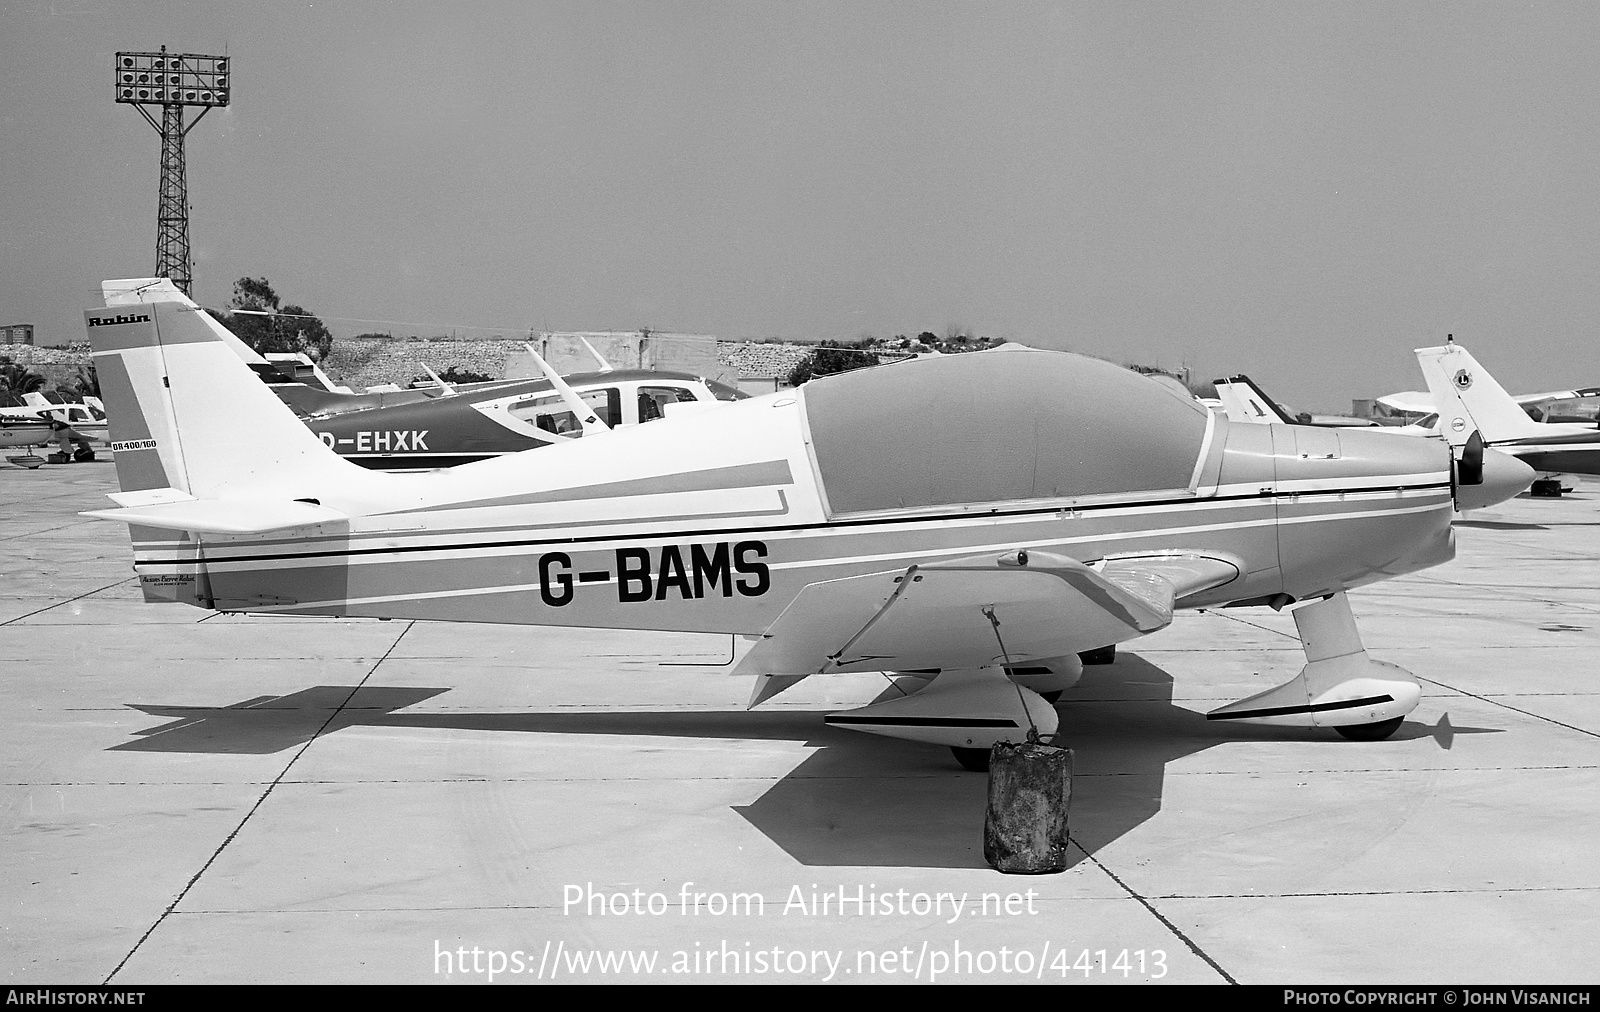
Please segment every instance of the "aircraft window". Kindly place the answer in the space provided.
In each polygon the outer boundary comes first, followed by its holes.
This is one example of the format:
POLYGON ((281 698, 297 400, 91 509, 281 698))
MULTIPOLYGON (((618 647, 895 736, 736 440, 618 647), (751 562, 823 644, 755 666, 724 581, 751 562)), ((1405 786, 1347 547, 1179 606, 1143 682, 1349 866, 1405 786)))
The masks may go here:
POLYGON ((678 402, 692 402, 697 400, 693 392, 687 388, 677 387, 640 387, 638 394, 638 419, 642 423, 658 419, 664 416, 666 404, 678 402))
POLYGON ((1431 428, 1437 425, 1439 418, 1437 413, 1426 415, 1416 423, 1419 427, 1427 428, 1431 428))
MULTIPOLYGON (((507 410, 512 416, 546 431, 570 438, 582 438, 582 424, 559 394, 550 394, 513 403, 507 410)), ((578 396, 603 420, 613 427, 619 424, 619 398, 617 388, 600 388, 577 392, 578 396)))
POLYGON ((1600 416, 1600 398, 1590 397, 1566 398, 1545 402, 1542 420, 1548 423, 1594 423, 1600 416))

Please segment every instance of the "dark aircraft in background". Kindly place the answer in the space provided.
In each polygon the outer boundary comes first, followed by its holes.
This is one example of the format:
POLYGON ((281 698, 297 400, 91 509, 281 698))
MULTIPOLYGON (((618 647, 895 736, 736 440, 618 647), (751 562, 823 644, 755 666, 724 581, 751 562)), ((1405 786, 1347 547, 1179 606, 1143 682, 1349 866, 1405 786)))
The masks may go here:
POLYGON ((562 442, 746 397, 733 387, 685 373, 643 370, 614 370, 590 347, 603 371, 560 377, 530 346, 529 350, 546 378, 454 385, 435 378, 436 388, 358 392, 336 389, 308 362, 302 371, 313 375, 297 378, 293 363, 274 361, 256 353, 165 279, 123 279, 104 282, 103 293, 108 308, 173 303, 200 314, 208 328, 259 376, 336 454, 374 470, 419 470, 453 466, 562 442))
POLYGON ((411 470, 454 466, 514 452, 568 442, 622 426, 645 423, 679 412, 744 398, 744 394, 722 384, 683 373, 642 370, 617 370, 487 385, 412 402, 331 414, 313 413, 303 420, 333 451, 362 466, 380 470, 411 470))

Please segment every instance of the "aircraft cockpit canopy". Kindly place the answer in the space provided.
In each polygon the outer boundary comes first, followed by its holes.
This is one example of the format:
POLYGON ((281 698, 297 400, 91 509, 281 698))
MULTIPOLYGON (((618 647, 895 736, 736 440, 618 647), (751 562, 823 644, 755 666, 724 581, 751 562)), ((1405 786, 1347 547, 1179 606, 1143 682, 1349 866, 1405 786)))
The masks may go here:
POLYGON ((913 361, 819 378, 800 387, 817 466, 831 513, 839 514, 1187 489, 1195 470, 1211 414, 1196 400, 1112 363, 1062 352, 994 350, 913 361))

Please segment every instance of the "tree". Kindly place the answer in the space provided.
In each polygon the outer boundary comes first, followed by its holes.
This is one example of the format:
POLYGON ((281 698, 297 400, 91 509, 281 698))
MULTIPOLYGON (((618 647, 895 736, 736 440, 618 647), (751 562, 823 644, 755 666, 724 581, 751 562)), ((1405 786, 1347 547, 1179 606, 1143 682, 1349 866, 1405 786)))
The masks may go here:
POLYGON ((303 307, 293 304, 280 304, 280 298, 266 278, 243 277, 234 283, 234 295, 223 323, 238 337, 258 353, 305 353, 314 361, 321 361, 332 349, 332 336, 320 319, 303 307))
POLYGON ((0 356, 0 396, 7 405, 21 405, 25 394, 42 390, 45 383, 45 377, 21 364, 13 362, 8 356, 0 356))
POLYGON ((101 397, 100 388, 96 366, 92 362, 78 367, 76 376, 67 385, 58 388, 77 396, 80 400, 85 396, 101 397))
MULTIPOLYGON (((489 382, 497 377, 456 366, 451 366, 438 375, 440 379, 453 385, 489 382)), ((419 376, 411 381, 413 385, 420 383, 432 383, 431 377, 419 376)))
POLYGON ((834 374, 879 364, 879 356, 863 350, 839 347, 831 343, 818 347, 791 371, 788 381, 791 386, 798 386, 812 378, 834 374))

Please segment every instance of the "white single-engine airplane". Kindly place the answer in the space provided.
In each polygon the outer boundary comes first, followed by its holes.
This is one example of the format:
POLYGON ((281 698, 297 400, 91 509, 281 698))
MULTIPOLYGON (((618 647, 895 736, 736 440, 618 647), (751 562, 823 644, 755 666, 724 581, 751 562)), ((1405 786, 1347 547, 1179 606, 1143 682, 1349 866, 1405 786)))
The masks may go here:
POLYGON ((1080 654, 1163 629, 1177 607, 1292 603, 1308 664, 1284 684, 1210 712, 1210 718, 1332 728, 1350 739, 1390 735, 1421 696, 1411 674, 1366 656, 1344 592, 1453 558, 1451 518, 1458 495, 1490 500, 1515 493, 1457 467, 1444 443, 1287 425, 1232 425, 1188 399, 1119 366, 1065 353, 1007 349, 907 362, 816 379, 802 387, 588 439, 427 473, 385 475, 337 457, 257 380, 196 312, 171 301, 85 311, 117 451, 118 507, 87 514, 129 523, 144 597, 224 611, 741 633, 756 640, 736 669, 755 678, 752 707, 811 674, 850 671, 916 672, 893 697, 825 718, 830 724, 952 747, 965 766, 981 767, 993 742, 1054 733, 1058 715, 1039 693, 1064 690, 1081 675, 1080 654))
MULTIPOLYGON (((569 440, 743 398, 743 393, 716 381, 680 372, 614 369, 582 335, 576 335, 600 366, 600 372, 561 377, 531 346, 524 346, 543 374, 543 379, 522 379, 451 385, 425 366, 437 388, 339 393, 296 381, 286 383, 275 365, 248 347, 207 313, 208 325, 332 450, 364 467, 379 470, 417 470, 448 467, 569 440)), ((193 311, 201 308, 165 279, 142 278, 104 281, 103 291, 108 309, 173 301, 193 311)))
POLYGON ((60 404, 52 402, 39 393, 24 394, 25 405, 0 407, 0 449, 23 448, 56 444, 58 449, 45 458, 32 453, 6 457, 12 463, 31 470, 48 462, 53 464, 93 461, 95 456, 90 440, 95 437, 105 441, 106 421, 97 404, 75 403, 60 404))
POLYGON ((1593 422, 1541 422, 1533 420, 1522 406, 1461 346, 1448 339, 1446 345, 1419 349, 1415 352, 1439 415, 1435 425, 1440 435, 1453 445, 1462 445, 1477 431, 1486 445, 1514 456, 1542 474, 1533 484, 1532 494, 1539 496, 1560 496, 1559 474, 1600 475, 1600 428, 1593 422))

